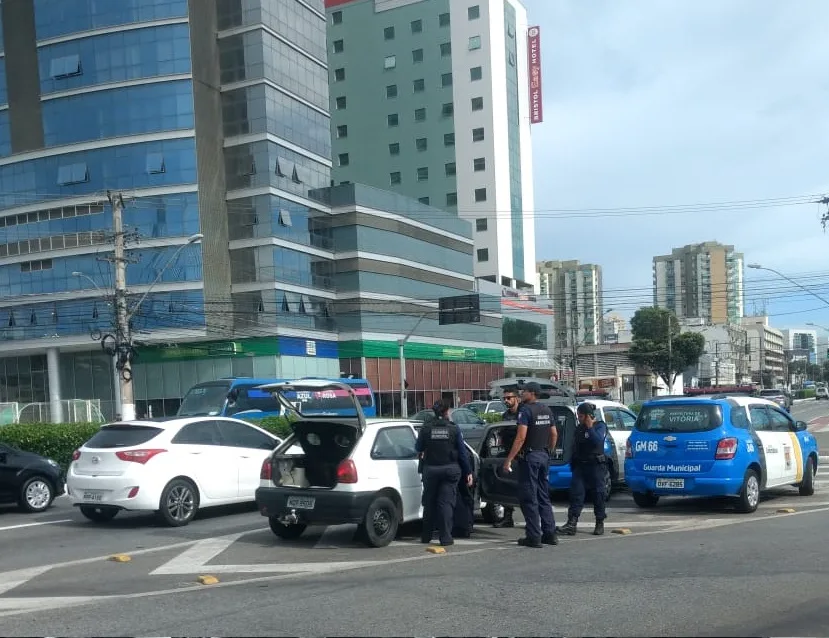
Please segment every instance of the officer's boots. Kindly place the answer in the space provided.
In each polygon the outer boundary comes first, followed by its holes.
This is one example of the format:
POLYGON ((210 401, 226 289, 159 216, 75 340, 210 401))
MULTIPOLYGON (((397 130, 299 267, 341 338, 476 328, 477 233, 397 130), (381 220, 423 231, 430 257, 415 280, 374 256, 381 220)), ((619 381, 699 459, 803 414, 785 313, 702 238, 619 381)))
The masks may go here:
POLYGON ((599 520, 601 521, 596 521, 595 527, 594 528, 593 535, 597 535, 597 536, 605 534, 604 533, 604 524, 603 520, 599 520))
POLYGON ((560 534, 570 536, 576 536, 578 519, 573 518, 569 518, 566 524, 555 529, 560 534))
POLYGON ((493 524, 493 527, 498 528, 514 528, 515 526, 512 509, 506 509, 504 514, 504 518, 500 521, 493 524))

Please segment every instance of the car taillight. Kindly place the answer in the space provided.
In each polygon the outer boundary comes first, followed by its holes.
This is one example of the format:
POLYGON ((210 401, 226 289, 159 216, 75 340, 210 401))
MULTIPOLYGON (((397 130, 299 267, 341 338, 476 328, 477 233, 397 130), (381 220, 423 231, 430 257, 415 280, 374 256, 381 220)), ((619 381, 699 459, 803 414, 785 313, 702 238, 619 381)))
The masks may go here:
POLYGON ((75 450, 73 453, 72 458, 72 462, 76 461, 80 458, 81 454, 80 450, 75 450))
POLYGON ((260 474, 260 480, 272 480, 272 466, 270 457, 264 460, 261 467, 260 474))
POLYGON ((625 452, 625 458, 633 458, 632 449, 632 447, 629 439, 626 441, 625 452))
POLYGON ((121 461, 134 462, 141 464, 145 464, 156 455, 168 451, 164 449, 142 449, 140 450, 120 451, 116 452, 116 455, 121 461))
POLYGON ((342 461, 337 468, 337 482, 345 484, 354 484, 358 482, 358 478, 356 466, 351 458, 342 461))
POLYGON ((718 442, 715 457, 716 460, 729 460, 733 459, 737 451, 738 443, 737 438, 724 438, 718 442))

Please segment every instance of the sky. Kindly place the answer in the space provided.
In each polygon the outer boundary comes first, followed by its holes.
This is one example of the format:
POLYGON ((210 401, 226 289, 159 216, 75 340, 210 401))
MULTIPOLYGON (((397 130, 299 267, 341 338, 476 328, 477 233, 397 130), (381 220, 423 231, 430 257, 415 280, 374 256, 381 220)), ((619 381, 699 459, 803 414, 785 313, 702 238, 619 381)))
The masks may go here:
MULTIPOLYGON (((734 245, 747 261, 775 269, 829 301, 829 236, 820 225, 822 207, 810 201, 829 192, 829 5, 826 0, 524 0, 531 25, 540 25, 544 121, 531 127, 533 137, 537 259, 577 259, 603 267, 605 304, 628 318, 638 306, 652 304, 652 258, 686 244, 710 240, 734 245), (584 209, 613 209, 614 216, 586 217, 584 209), (706 204, 749 201, 753 204, 701 206, 706 204), (648 207, 659 214, 641 214, 648 207)), ((773 273, 746 269, 745 313, 762 312, 764 303, 772 325, 780 329, 812 322, 829 327, 829 305, 773 273)))

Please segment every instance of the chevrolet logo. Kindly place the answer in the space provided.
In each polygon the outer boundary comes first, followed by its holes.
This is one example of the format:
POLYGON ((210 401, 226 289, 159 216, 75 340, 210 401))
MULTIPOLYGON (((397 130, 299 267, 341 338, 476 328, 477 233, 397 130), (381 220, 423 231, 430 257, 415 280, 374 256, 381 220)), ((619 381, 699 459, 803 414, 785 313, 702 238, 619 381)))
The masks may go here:
POLYGON ((674 436, 670 436, 670 435, 664 438, 665 441, 672 442, 677 440, 678 439, 674 436))

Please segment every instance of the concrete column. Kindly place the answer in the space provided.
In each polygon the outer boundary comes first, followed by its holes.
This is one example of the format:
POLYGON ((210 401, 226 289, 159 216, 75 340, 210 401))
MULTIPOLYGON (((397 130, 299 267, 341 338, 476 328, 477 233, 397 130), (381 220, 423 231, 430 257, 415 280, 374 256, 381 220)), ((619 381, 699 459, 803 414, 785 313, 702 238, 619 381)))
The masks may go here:
POLYGON ((112 395, 114 399, 113 410, 113 421, 121 414, 121 408, 120 375, 116 366, 117 357, 113 357, 112 360, 113 386, 113 393, 112 395))
POLYGON ((59 362, 59 352, 58 348, 48 348, 46 353, 47 355, 47 364, 49 395, 51 421, 56 423, 63 422, 64 419, 61 400, 61 384, 59 362))

